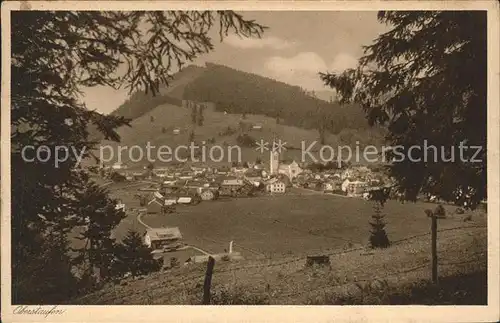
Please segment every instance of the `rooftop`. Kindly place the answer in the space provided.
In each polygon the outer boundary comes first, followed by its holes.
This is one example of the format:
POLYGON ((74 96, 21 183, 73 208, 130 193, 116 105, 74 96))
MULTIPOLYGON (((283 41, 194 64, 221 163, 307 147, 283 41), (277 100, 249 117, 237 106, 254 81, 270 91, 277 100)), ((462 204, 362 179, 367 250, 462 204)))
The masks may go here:
POLYGON ((157 228, 147 229, 146 232, 150 237, 152 241, 156 240, 173 239, 179 239, 183 238, 178 227, 173 227, 169 228, 157 228))

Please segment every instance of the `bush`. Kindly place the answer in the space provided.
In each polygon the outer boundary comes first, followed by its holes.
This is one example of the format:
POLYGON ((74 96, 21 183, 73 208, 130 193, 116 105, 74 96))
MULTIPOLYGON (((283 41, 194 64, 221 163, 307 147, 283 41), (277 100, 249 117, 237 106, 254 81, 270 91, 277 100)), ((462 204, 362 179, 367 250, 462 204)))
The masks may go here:
POLYGON ((229 125, 228 127, 223 130, 224 131, 219 132, 219 136, 229 136, 237 132, 236 131, 236 130, 231 128, 229 125))
POLYGON ((170 267, 173 268, 179 267, 180 265, 178 258, 174 257, 171 257, 170 260, 170 267))
POLYGON ((254 146, 256 141, 255 140, 254 138, 247 134, 241 134, 243 135, 239 135, 236 139, 237 144, 243 147, 252 147, 254 146))

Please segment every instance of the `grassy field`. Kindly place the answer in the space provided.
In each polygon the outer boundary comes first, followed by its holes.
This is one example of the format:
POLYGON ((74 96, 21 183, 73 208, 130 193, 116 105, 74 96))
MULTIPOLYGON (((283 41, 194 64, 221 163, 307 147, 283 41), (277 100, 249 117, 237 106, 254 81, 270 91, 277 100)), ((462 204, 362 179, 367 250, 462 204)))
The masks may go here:
MULTIPOLYGON (((438 246, 439 273, 442 284, 435 286, 429 285, 430 271, 430 222, 423 212, 428 208, 434 208, 436 204, 388 202, 385 207, 388 234, 393 244, 387 249, 373 250, 366 248, 370 227, 368 222, 372 213, 372 203, 361 199, 310 193, 292 190, 290 194, 281 196, 229 199, 203 202, 196 206, 178 206, 175 213, 167 216, 143 216, 142 220, 151 227, 178 226, 183 234, 185 242, 213 253, 227 249, 230 240, 235 240, 234 250, 241 252, 246 259, 238 262, 218 261, 215 267, 212 288, 214 304, 404 304, 471 304, 484 303, 486 296, 487 243, 486 214, 481 211, 474 211, 471 222, 462 222, 463 215, 454 214, 455 207, 445 206, 449 217, 438 222, 438 246), (330 255, 331 267, 305 267, 305 256, 318 253, 330 255)), ((71 302, 79 304, 199 304, 206 264, 194 264, 155 273, 137 280, 128 279, 71 302)), ((110 185, 113 195, 123 199, 129 208, 139 206, 133 195, 139 186, 118 188, 110 185)), ((144 229, 133 212, 115 230, 115 236, 120 237, 130 228, 144 229)), ((171 254, 181 260, 183 255, 171 254)))
MULTIPOLYGON (((234 251, 239 251, 247 258, 270 258, 291 255, 303 255, 341 248, 366 245, 368 241, 373 203, 362 199, 319 194, 313 195, 290 194, 282 196, 267 196, 251 198, 231 199, 203 202, 195 206, 178 206, 175 213, 164 216, 149 215, 143 217, 143 221, 152 227, 179 226, 186 242, 213 253, 222 252, 228 248, 229 241, 234 240, 234 251)), ((391 241, 396 241, 417 235, 427 234, 430 229, 430 220, 425 216, 424 209, 435 208, 435 204, 417 203, 404 203, 389 201, 383 210, 387 224, 386 230, 391 241)), ((439 221, 439 230, 463 225, 462 215, 454 215, 455 207, 447 206, 448 218, 439 221)), ((473 222, 485 224, 486 216, 477 210, 473 216, 473 222)))

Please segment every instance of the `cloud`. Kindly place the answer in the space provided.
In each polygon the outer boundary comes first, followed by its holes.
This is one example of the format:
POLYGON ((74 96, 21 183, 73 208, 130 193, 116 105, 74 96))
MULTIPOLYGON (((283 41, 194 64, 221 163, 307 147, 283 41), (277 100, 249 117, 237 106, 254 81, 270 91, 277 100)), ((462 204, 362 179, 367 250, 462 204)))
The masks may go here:
POLYGON ((351 55, 344 53, 339 53, 334 59, 331 65, 330 66, 330 71, 333 72, 338 72, 336 73, 342 72, 347 69, 356 67, 358 62, 356 58, 351 55))
POLYGON ((327 66, 324 60, 317 54, 313 52, 302 52, 292 57, 288 57, 274 56, 269 58, 266 63, 266 68, 272 71, 279 73, 286 73, 309 72, 318 72, 327 69, 327 66))
POLYGON ((289 48, 293 47, 297 45, 295 42, 291 42, 280 38, 274 37, 252 38, 240 37, 236 35, 230 35, 225 38, 224 42, 229 45, 233 47, 245 49, 255 49, 268 48, 280 50, 289 48))
POLYGON ((341 53, 335 56, 331 64, 327 64, 321 56, 314 52, 301 52, 294 56, 290 57, 275 56, 268 58, 265 64, 266 74, 271 77, 287 83, 301 86, 310 89, 319 89, 324 88, 324 84, 320 79, 318 73, 323 72, 341 72, 348 68, 355 67, 357 63, 357 59, 346 53, 341 53))

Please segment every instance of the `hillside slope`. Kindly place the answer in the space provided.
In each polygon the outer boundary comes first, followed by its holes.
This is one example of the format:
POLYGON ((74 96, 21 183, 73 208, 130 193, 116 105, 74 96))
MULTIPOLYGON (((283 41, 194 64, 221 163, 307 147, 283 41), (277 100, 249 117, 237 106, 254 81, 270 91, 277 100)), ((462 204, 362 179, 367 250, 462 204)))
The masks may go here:
MULTIPOLYGON (((308 130, 292 126, 277 124, 275 119, 261 115, 246 115, 244 120, 240 114, 227 114, 208 108, 204 110, 204 122, 202 126, 191 124, 191 113, 189 109, 166 103, 156 107, 131 122, 131 127, 122 127, 118 130, 121 140, 120 144, 107 141, 102 142, 103 145, 110 145, 117 154, 118 145, 130 147, 134 145, 141 146, 144 150, 147 144, 157 147, 162 145, 171 147, 173 149, 181 145, 189 145, 190 139, 194 139, 194 143, 206 145, 207 149, 215 145, 224 147, 238 144, 238 136, 246 134, 255 141, 263 140, 271 143, 274 137, 278 138, 286 142, 287 150, 282 154, 282 159, 294 159, 300 162, 301 156, 301 146, 303 142, 306 147, 318 141, 318 132, 314 130, 308 130), (261 125, 261 130, 248 130, 252 125, 261 125), (176 128, 180 134, 173 133, 176 128)), ((259 158, 266 163, 269 158, 268 152, 260 153, 255 146, 241 146, 242 161, 254 161, 259 158)), ((325 143, 334 147, 342 143, 339 136, 328 134, 325 139, 325 143)), ((125 151, 122 155, 122 161, 129 163, 130 157, 125 151)), ((319 141, 310 151, 317 151, 321 147, 319 141)), ((217 164, 234 162, 234 158, 230 160, 225 159, 221 162, 216 162, 217 164)), ((148 162, 144 161, 137 164, 144 165, 148 162)), ((187 154, 181 154, 183 159, 187 154)), ((158 162, 158 166, 163 163, 158 162)))
MULTIPOLYGON (((322 137, 323 143, 334 147, 340 145, 357 145, 380 144, 382 140, 381 130, 375 127, 369 127, 362 110, 356 106, 342 106, 322 100, 312 96, 301 88, 256 75, 235 70, 221 65, 207 64, 207 67, 189 66, 178 72, 173 78, 168 87, 161 88, 158 96, 154 97, 150 94, 136 93, 111 114, 124 116, 132 119, 131 126, 118 129, 122 146, 138 145, 144 148, 147 143, 153 146, 168 145, 173 149, 181 145, 188 145, 192 139, 199 144, 205 142, 207 149, 214 145, 225 146, 238 144, 238 136, 246 135, 250 142, 263 140, 270 143, 274 137, 284 141, 288 150, 281 158, 301 160, 300 150, 303 144, 307 147, 314 142, 318 142, 311 151, 318 151, 322 137), (201 103, 208 103, 203 110, 203 123, 193 124, 192 116, 193 110, 186 101, 194 102, 199 107, 201 103), (260 126, 259 130, 252 129, 252 126, 260 126), (323 129, 321 137, 318 129, 323 129)), ((253 145, 241 145, 243 161, 253 161, 257 159, 267 161, 269 157, 256 151, 253 145)), ((126 153, 121 161, 128 162, 129 157, 126 153)), ((116 143, 102 142, 116 148, 116 143)), ((225 162, 235 161, 225 158, 225 162)))
MULTIPOLYGON (((268 304, 282 305, 307 304, 337 304, 358 292, 357 284, 367 284, 378 280, 380 291, 375 287, 369 291, 372 295, 364 295, 366 304, 377 304, 385 290, 389 291, 406 292, 409 300, 400 299, 391 301, 398 303, 422 304, 425 298, 438 298, 438 292, 429 292, 419 295, 405 289, 411 284, 430 280, 430 261, 429 257, 430 243, 429 236, 419 236, 394 245, 387 249, 377 250, 367 250, 363 248, 325 252, 330 255, 332 267, 305 267, 305 257, 293 257, 255 261, 231 262, 219 261, 215 265, 212 283, 212 300, 214 304, 223 305, 237 304, 241 305, 268 304), (380 285, 384 280, 389 286, 380 285)), ((103 289, 76 300, 76 304, 98 305, 105 304, 140 305, 165 304, 200 304, 204 275, 207 264, 195 264, 150 275, 140 280, 129 279, 115 285, 111 284, 103 289)), ((472 273, 485 272, 487 268, 487 228, 471 225, 440 232, 438 246, 440 257, 440 279, 443 283, 449 277, 459 277, 454 288, 462 293, 470 291, 471 286, 464 286, 462 278, 472 273)), ((485 280, 483 285, 472 285, 479 297, 472 297, 473 303, 486 301, 487 289, 485 280)), ((436 299, 431 302, 443 302, 447 300, 436 299)), ((460 298, 458 294, 454 293, 453 297, 460 298)))

